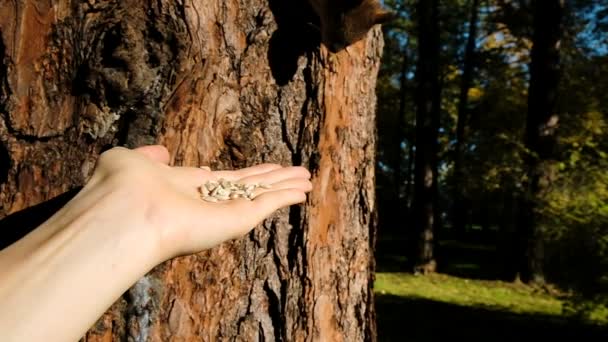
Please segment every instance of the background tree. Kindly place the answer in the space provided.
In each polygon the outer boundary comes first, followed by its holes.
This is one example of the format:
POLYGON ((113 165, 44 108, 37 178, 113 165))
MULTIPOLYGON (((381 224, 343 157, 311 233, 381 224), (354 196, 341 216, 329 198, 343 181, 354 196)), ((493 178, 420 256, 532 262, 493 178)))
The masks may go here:
POLYGON ((522 216, 519 226, 524 260, 521 270, 522 279, 527 282, 544 283, 544 241, 543 232, 546 219, 539 212, 537 199, 547 195, 555 178, 556 166, 557 129, 559 120, 559 116, 555 109, 559 87, 560 69, 560 43, 562 35, 563 0, 532 1, 533 21, 533 32, 531 56, 528 107, 524 145, 529 151, 526 157, 527 175, 524 185, 524 201, 520 212, 522 216))
POLYGON ((114 145, 134 146, 157 143, 167 146, 172 156, 171 165, 210 165, 213 169, 236 168, 266 162, 307 166, 313 174, 314 189, 306 204, 279 212, 246 237, 201 254, 175 259, 159 266, 131 287, 82 339, 87 341, 188 339, 193 340, 233 339, 242 340, 374 340, 374 327, 371 285, 373 277, 373 240, 375 232, 374 151, 375 82, 383 43, 377 27, 362 41, 335 55, 320 47, 318 34, 307 23, 318 21, 307 2, 242 0, 234 2, 212 1, 173 2, 169 1, 43 2, 0 2, 0 215, 5 218, 2 225, 3 246, 26 233, 17 228, 34 227, 75 192, 89 177, 100 152, 114 145))
POLYGON ((469 93, 474 75, 475 65, 475 55, 477 39, 479 0, 472 0, 470 7, 470 19, 468 23, 468 29, 465 48, 462 65, 462 72, 460 90, 458 100, 458 104, 456 138, 454 162, 454 186, 453 199, 454 203, 453 208, 453 229, 458 232, 464 232, 465 230, 468 209, 466 203, 466 196, 463 197, 465 186, 458 186, 464 182, 463 161, 465 142, 465 131, 469 108, 469 93))
POLYGON ((419 1, 417 6, 418 48, 418 60, 416 72, 417 89, 416 94, 416 159, 415 159, 413 216, 414 220, 414 240, 412 261, 415 270, 426 273, 435 271, 436 263, 434 253, 434 233, 438 224, 437 199, 437 171, 438 135, 440 112, 439 56, 440 46, 439 38, 438 1, 419 1))

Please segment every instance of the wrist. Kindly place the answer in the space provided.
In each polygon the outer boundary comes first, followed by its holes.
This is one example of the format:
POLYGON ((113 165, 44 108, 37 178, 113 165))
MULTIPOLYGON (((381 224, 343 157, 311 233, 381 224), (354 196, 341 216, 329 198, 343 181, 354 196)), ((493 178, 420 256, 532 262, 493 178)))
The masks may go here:
MULTIPOLYGON (((90 229, 108 233, 116 237, 116 241, 122 246, 123 244, 136 254, 142 265, 151 268, 162 261, 161 237, 159 223, 153 215, 158 211, 154 208, 156 204, 151 194, 142 189, 141 185, 137 188, 117 178, 109 178, 101 181, 90 187, 85 187, 78 202, 74 202, 76 217, 83 216, 84 222, 75 226, 87 225, 90 229)), ((138 265, 134 261, 130 259, 129 264, 138 265)))

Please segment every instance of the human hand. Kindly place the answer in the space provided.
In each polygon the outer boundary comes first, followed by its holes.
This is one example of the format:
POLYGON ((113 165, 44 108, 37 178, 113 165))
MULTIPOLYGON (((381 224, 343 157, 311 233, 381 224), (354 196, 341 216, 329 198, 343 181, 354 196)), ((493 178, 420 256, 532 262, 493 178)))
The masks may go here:
POLYGON ((264 164, 233 171, 214 171, 191 167, 168 167, 169 152, 163 146, 145 146, 134 150, 118 147, 104 152, 100 157, 92 177, 83 190, 88 191, 94 188, 104 188, 113 189, 122 196, 130 199, 124 210, 112 214, 137 223, 135 225, 144 227, 144 234, 157 234, 160 258, 165 260, 180 255, 192 254, 215 246, 225 241, 241 237, 280 208, 300 203, 306 201, 306 193, 311 190, 310 173, 303 167, 284 167, 274 164, 264 164), (199 186, 210 180, 218 180, 222 178, 234 182, 249 184, 265 183, 271 186, 269 189, 257 188, 254 193, 254 200, 236 199, 224 202, 213 203, 202 201, 199 186))
POLYGON ((117 147, 102 153, 91 177, 77 195, 50 218, 25 237, 0 252, 0 306, 11 310, 0 310, 0 330, 4 341, 71 341, 79 339, 95 321, 133 284, 155 266, 175 256, 196 253, 245 234, 278 209, 305 201, 307 192, 311 190, 310 173, 303 168, 266 164, 233 171, 213 171, 190 167, 170 167, 168 150, 161 146, 146 146, 134 150, 117 147), (207 181, 220 178, 240 183, 263 183, 271 185, 270 189, 258 188, 253 199, 239 199, 215 203, 204 201, 197 189, 207 181), (57 310, 70 313, 70 324, 65 324, 63 315, 56 315, 57 310))

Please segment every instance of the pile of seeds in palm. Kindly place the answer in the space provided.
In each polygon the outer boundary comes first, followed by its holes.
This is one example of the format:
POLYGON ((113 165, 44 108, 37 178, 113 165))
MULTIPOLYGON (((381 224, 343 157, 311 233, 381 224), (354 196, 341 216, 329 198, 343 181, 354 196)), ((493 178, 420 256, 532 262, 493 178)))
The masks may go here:
POLYGON ((200 186, 199 190, 201 194, 202 199, 209 202, 216 202, 242 198, 250 200, 254 199, 254 193, 257 188, 268 189, 271 187, 266 184, 248 184, 234 183, 225 179, 220 179, 216 181, 211 180, 200 186))

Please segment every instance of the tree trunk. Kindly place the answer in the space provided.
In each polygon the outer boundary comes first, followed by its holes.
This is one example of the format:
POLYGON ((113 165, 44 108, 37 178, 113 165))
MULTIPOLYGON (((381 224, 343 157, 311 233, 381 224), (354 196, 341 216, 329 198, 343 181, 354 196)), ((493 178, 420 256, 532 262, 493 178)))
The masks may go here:
MULTIPOLYGON (((167 146, 173 156, 170 164, 234 169, 264 162, 307 166, 313 174, 314 189, 304 205, 281 210, 246 237, 199 254, 170 260, 143 277, 106 312, 84 337, 84 341, 209 341, 220 340, 359 341, 375 339, 372 289, 375 224, 374 166, 375 162, 375 84, 382 47, 381 31, 374 27, 368 38, 333 56, 318 44, 318 37, 308 31, 308 4, 262 0, 204 1, 65 1, 46 2, 26 1, 0 3, 0 150, 1 170, 0 218, 82 186, 90 175, 100 152, 109 147, 159 143, 167 146)), ((10 233, 16 226, 1 225, 0 234, 10 233)), ((17 220, 20 228, 27 222, 17 220)))
POLYGON ((408 156, 406 169, 405 176, 405 186, 404 197, 406 213, 407 213, 408 222, 411 222, 413 220, 410 220, 412 208, 412 190, 414 182, 413 177, 414 170, 415 150, 415 140, 411 137, 408 141, 408 156))
POLYGON ((394 219, 395 222, 401 222, 401 224, 395 224, 395 228, 399 231, 397 234, 401 235, 407 232, 408 225, 406 223, 411 221, 409 218, 410 206, 412 169, 413 161, 408 159, 404 170, 403 162, 406 158, 406 153, 403 147, 403 142, 407 141, 408 152, 407 156, 411 158, 411 152, 412 140, 407 132, 407 123, 406 119, 407 109, 408 85, 407 75, 409 66, 408 49, 409 43, 406 43, 402 50, 402 56, 400 78, 399 102, 397 124, 394 128, 396 132, 394 141, 396 150, 395 152, 396 159, 394 162, 394 173, 396 197, 395 201, 396 205, 394 219))
POLYGON ((397 124, 394 128, 396 130, 395 139, 396 137, 395 146, 397 150, 395 154, 396 159, 393 164, 394 172, 395 189, 397 194, 396 198, 398 202, 398 210, 401 211, 404 206, 406 200, 403 195, 402 188, 404 184, 404 171, 402 170, 403 162, 405 156, 402 144, 405 137, 406 110, 407 84, 408 61, 407 50, 408 45, 407 43, 403 49, 400 76, 400 81, 399 102, 397 124))
POLYGON ((518 204, 522 202, 518 200, 514 189, 504 189, 501 211, 499 233, 499 237, 497 240, 497 249, 500 262, 500 279, 507 281, 513 281, 517 279, 518 267, 517 261, 518 257, 517 241, 516 239, 517 235, 519 211, 518 204))
POLYGON ((434 253, 434 235, 437 222, 437 172, 438 134, 440 107, 439 65, 439 38, 438 11, 438 0, 426 1, 420 0, 417 5, 419 54, 417 68, 417 98, 415 181, 414 200, 413 209, 415 218, 413 256, 412 260, 415 272, 429 273, 435 271, 436 264, 434 253))
POLYGON ((472 3, 467 40, 464 56, 463 67, 458 106, 457 132, 456 137, 454 172, 454 204, 452 218, 453 216, 453 230, 459 234, 464 234, 466 229, 467 219, 467 207, 465 202, 464 189, 464 183, 463 160, 465 152, 465 129, 468 113, 468 95, 473 78, 474 66, 474 58, 477 32, 479 5, 479 0, 473 0, 472 3))
POLYGON ((562 34, 562 22, 563 0, 537 1, 533 2, 534 29, 533 44, 531 55, 529 95, 525 139, 525 143, 529 153, 526 159, 528 170, 528 181, 525 185, 525 193, 520 211, 521 215, 519 238, 521 255, 520 276, 523 281, 542 284, 544 280, 543 264, 544 260, 543 235, 543 227, 546 223, 539 204, 550 188, 556 172, 556 133, 558 121, 558 116, 555 109, 560 72, 559 44, 562 34))

